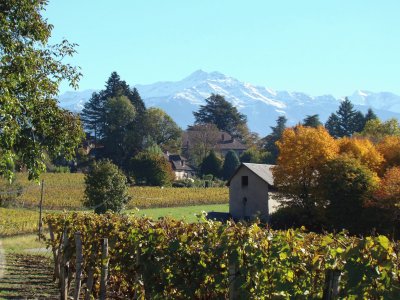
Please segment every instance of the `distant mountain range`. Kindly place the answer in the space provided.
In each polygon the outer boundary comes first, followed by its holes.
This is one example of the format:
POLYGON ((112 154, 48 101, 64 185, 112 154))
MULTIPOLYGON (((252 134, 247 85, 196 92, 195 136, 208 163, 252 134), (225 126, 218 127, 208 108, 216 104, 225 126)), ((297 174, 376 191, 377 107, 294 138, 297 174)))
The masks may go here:
MULTIPOLYGON (((288 120, 288 125, 293 125, 299 123, 308 115, 319 114, 321 122, 325 122, 329 115, 337 110, 341 100, 329 95, 318 96, 314 97, 301 92, 275 91, 265 87, 255 86, 217 72, 206 72, 198 70, 182 80, 175 82, 158 82, 153 84, 136 86, 147 107, 158 107, 164 110, 174 119, 176 123, 184 129, 194 122, 193 111, 197 111, 200 105, 204 104, 206 99, 213 93, 222 95, 247 117, 250 130, 259 133, 262 137, 270 132, 270 126, 274 126, 278 116, 285 115, 288 120)), ((348 97, 357 109, 365 113, 371 107, 382 120, 393 117, 400 118, 400 96, 387 92, 376 93, 358 90, 348 97)), ((89 100, 93 92, 98 91, 93 89, 73 92, 67 92, 59 96, 60 106, 75 112, 80 112, 85 102, 89 100)))

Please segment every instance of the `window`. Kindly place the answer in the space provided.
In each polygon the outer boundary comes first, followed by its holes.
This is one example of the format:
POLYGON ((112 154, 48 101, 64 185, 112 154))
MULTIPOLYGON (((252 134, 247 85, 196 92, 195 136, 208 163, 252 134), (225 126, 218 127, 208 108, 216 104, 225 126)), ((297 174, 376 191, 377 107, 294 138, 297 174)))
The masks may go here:
POLYGON ((242 186, 248 186, 248 176, 242 176, 242 186))

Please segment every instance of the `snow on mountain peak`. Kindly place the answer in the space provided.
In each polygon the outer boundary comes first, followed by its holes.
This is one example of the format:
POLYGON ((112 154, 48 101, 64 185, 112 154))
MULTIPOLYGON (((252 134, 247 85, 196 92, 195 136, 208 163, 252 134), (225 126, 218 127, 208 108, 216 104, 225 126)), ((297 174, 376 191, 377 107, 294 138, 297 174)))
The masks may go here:
MULTIPOLYGON (((288 125, 294 125, 300 122, 308 115, 319 114, 321 121, 325 121, 330 114, 337 110, 340 100, 328 95, 313 97, 301 92, 275 91, 266 87, 255 86, 249 83, 242 82, 232 77, 227 76, 219 72, 206 72, 199 69, 180 81, 172 82, 157 82, 152 84, 135 86, 148 107, 155 106, 164 110, 183 128, 194 123, 194 118, 192 112, 198 110, 199 106, 204 104, 206 99, 213 93, 222 95, 243 113, 247 116, 249 129, 264 135, 270 130, 270 126, 274 126, 277 118, 281 115, 285 115, 288 120, 288 125)), ((391 93, 375 93, 359 90, 349 97, 355 106, 365 112, 371 106, 381 118, 397 117, 400 112, 400 97, 391 93)), ((84 104, 95 90, 88 90, 80 92, 67 92, 59 97, 60 106, 75 111, 80 111, 84 104)))

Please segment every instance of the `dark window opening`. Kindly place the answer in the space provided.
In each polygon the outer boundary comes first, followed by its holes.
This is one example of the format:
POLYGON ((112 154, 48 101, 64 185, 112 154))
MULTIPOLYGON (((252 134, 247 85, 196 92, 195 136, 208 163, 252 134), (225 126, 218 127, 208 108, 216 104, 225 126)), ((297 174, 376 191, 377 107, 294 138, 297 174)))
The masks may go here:
POLYGON ((242 176, 242 186, 248 186, 248 176, 242 176))

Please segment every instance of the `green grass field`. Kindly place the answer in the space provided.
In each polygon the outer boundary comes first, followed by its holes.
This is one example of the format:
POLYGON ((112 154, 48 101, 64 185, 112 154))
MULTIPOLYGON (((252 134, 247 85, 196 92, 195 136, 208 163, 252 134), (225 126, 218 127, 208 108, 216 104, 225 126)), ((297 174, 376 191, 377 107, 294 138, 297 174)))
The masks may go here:
POLYGON ((183 219, 188 222, 194 222, 198 219, 195 215, 200 214, 204 211, 207 212, 229 212, 229 204, 217 204, 215 205, 202 205, 190 206, 178 207, 160 208, 156 208, 140 210, 128 210, 127 213, 132 213, 138 216, 147 216, 156 219, 167 216, 177 219, 183 219))

